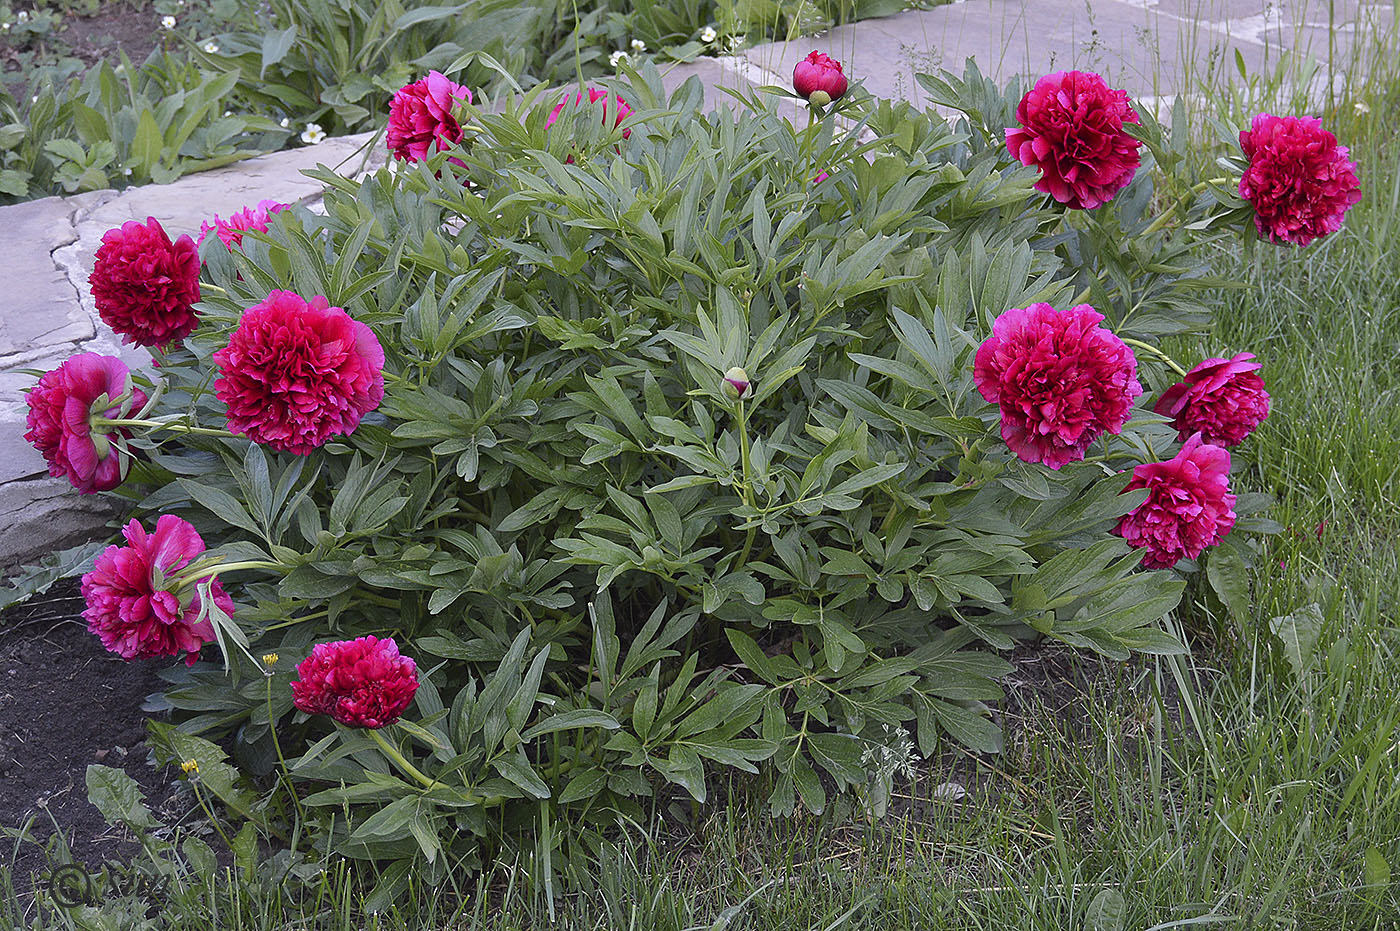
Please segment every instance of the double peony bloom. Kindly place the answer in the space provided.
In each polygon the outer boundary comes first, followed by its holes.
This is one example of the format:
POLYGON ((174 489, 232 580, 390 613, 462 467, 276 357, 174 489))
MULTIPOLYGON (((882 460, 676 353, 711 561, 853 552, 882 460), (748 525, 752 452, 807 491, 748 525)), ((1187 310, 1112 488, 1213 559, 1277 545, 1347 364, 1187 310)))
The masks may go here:
POLYGON ((225 220, 215 214, 212 223, 206 221, 201 224, 201 230, 196 245, 201 246, 210 233, 215 233, 230 251, 241 244, 244 233, 251 231, 264 232, 268 230, 272 214, 287 209, 290 205, 269 199, 260 201, 256 207, 245 207, 225 220))
POLYGON ((1140 122, 1124 91, 1109 88, 1101 76, 1091 72, 1069 71, 1043 76, 1021 100, 1015 113, 1020 126, 1004 130, 1009 153, 1024 165, 1040 168, 1041 176, 1034 187, 1073 209, 1094 209, 1111 200, 1132 179, 1140 163, 1139 142, 1124 130, 1124 124, 1140 122))
POLYGON ((227 407, 228 428, 272 449, 306 455, 335 436, 353 433, 362 417, 378 406, 384 395, 384 352, 373 331, 319 295, 308 301, 291 291, 273 291, 263 302, 245 311, 227 346, 212 355, 221 373, 214 385, 216 395, 227 407))
POLYGON ((150 217, 145 224, 132 220, 104 234, 89 281, 100 318, 127 343, 162 349, 187 337, 199 321, 192 305, 200 300, 199 278, 201 266, 195 242, 186 234, 172 241, 156 218, 150 217))
POLYGON ((444 151, 461 142, 464 133, 453 111, 459 102, 470 104, 473 98, 470 89, 455 83, 439 72, 431 70, 427 77, 400 88, 391 100, 385 142, 396 159, 415 162, 427 159, 432 150, 444 151))
POLYGON ((1171 418, 1181 441, 1198 432, 1207 444, 1230 447, 1240 444, 1268 416, 1270 399, 1258 370, 1262 367, 1251 353, 1241 353, 1229 359, 1213 358, 1203 361, 1186 374, 1185 380, 1172 386, 1163 394, 1154 407, 1155 412, 1171 418))
MULTIPOLYGON (((182 578, 177 574, 205 552, 205 545, 193 526, 175 515, 160 515, 153 532, 148 533, 138 520, 131 520, 123 530, 126 546, 109 546, 96 560, 93 570, 82 576, 81 589, 87 606, 83 613, 91 630, 108 650, 127 659, 175 656, 184 650, 189 666, 196 662, 202 647, 216 638, 199 590, 203 578, 182 578)), ((216 578, 207 582, 215 604, 231 616, 235 606, 216 578)))
POLYGON ((368 635, 352 640, 317 644, 297 669, 299 679, 291 683, 295 708, 310 714, 326 714, 345 726, 375 729, 381 728, 396 722, 411 702, 418 687, 417 669, 413 659, 400 655, 395 640, 368 635))
POLYGON ((1346 147, 1338 146, 1334 135, 1322 128, 1321 121, 1315 118, 1256 114, 1249 130, 1240 132, 1240 144, 1249 164, 1239 184, 1239 195, 1254 207, 1256 228, 1261 239, 1303 246, 1340 228, 1345 212, 1361 199, 1360 184, 1346 147))
POLYGON ((1142 393, 1134 354, 1115 334, 1099 325, 1104 316, 1085 303, 1060 313, 1045 302, 1005 311, 994 321, 992 336, 982 343, 974 359, 974 382, 985 399, 1000 405, 1002 438, 1023 461, 1044 464, 1055 470, 1083 458, 1088 447, 1105 432, 1119 434, 1130 416, 1133 401, 1142 393))
POLYGON ((1170 568, 1183 558, 1196 559, 1206 548, 1218 544, 1234 525, 1236 496, 1229 492, 1230 455, 1224 448, 1205 443, 1198 433, 1187 439, 1177 456, 1165 462, 1146 463, 1136 466, 1125 492, 1145 488, 1149 490, 1147 501, 1119 520, 1115 532, 1133 546, 1146 550, 1142 564, 1148 568, 1170 568))
POLYGON ((118 419, 133 411, 139 411, 147 402, 146 394, 132 385, 129 369, 120 358, 93 353, 77 354, 42 376, 26 398, 28 408, 25 438, 44 456, 51 476, 64 477, 82 494, 113 489, 124 480, 129 460, 121 451, 121 442, 130 434, 119 429, 98 429, 93 422, 94 418, 118 419))

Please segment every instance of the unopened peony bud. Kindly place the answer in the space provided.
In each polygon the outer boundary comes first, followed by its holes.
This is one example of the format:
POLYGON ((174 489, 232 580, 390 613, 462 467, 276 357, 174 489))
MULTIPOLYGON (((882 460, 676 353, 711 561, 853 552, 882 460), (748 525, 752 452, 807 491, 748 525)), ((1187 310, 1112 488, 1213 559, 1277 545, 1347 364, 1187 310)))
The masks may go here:
POLYGON ((843 73, 840 62, 818 51, 814 51, 796 65, 793 75, 793 85, 796 92, 814 104, 824 106, 842 97, 847 92, 848 82, 843 73))
POLYGON ((737 366, 731 368, 725 373, 722 388, 726 396, 736 399, 742 398, 749 393, 750 385, 749 377, 743 369, 737 366))

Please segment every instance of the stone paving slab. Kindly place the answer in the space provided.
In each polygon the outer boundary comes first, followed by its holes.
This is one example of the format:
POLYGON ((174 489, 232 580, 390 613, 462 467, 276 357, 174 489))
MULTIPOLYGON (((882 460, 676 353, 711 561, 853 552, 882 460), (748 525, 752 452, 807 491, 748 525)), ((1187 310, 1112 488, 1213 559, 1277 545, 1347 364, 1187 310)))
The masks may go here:
POLYGON ((75 305, 63 271, 52 263, 49 256, 54 250, 73 241, 75 236, 69 220, 75 208, 64 198, 50 197, 6 208, 4 225, 7 244, 6 302, 16 309, 0 317, 0 357, 31 351, 32 347, 91 339, 96 335, 92 320, 75 305))

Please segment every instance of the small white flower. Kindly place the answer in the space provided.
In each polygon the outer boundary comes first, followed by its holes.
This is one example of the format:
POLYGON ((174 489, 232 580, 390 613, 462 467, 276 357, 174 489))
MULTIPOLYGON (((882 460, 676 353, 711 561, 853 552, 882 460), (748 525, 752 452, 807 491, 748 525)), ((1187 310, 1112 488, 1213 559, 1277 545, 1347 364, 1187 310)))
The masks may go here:
POLYGON ((132 176, 133 170, 129 167, 123 169, 123 175, 127 177, 132 176))
POLYGON ((701 41, 705 43, 712 43, 717 40, 718 35, 717 31, 711 26, 706 26, 700 34, 701 41))
POLYGON ((647 47, 644 41, 639 39, 633 39, 630 43, 631 49, 638 53, 646 52, 647 47))
POLYGON ((282 128, 289 128, 290 124, 290 121, 288 117, 284 117, 279 121, 282 128))
POLYGON ((301 140, 305 143, 312 145, 318 144, 326 138, 326 134, 321 126, 315 123, 308 123, 305 130, 301 133, 301 140))
POLYGON ((1371 112, 1370 106, 1364 102, 1359 101, 1354 104, 1355 112, 1359 114, 1366 114, 1371 112))
POLYGON ((222 115, 226 118, 231 116, 231 110, 225 110, 222 115))
POLYGON ((211 40, 207 42, 203 45, 203 49, 206 53, 213 54, 218 52, 220 47, 217 43, 211 40))
POLYGON ((731 50, 740 48, 743 45, 744 39, 742 35, 737 35, 730 38, 728 45, 731 50))
POLYGON ((3 23, 0 23, 0 31, 8 32, 11 28, 11 24, 7 22, 3 23))
POLYGON ((615 69, 619 67, 621 62, 628 60, 630 57, 626 51, 619 50, 613 52, 609 57, 609 65, 615 69))
POLYGON ((30 14, 26 11, 19 11, 16 16, 17 23, 23 24, 28 22, 30 14))
POLYGON ((162 27, 168 30, 173 29, 176 25, 176 20, 174 16, 167 15, 162 17, 161 22, 162 27))

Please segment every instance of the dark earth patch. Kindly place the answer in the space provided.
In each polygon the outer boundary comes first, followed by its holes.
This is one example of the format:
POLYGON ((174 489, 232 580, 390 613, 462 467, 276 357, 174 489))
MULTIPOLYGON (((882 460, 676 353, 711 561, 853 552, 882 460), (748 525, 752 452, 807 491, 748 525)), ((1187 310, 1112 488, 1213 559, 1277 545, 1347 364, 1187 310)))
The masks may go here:
POLYGON ((110 827, 87 799, 86 770, 92 762, 122 768, 139 783, 151 808, 158 811, 178 793, 180 781, 151 767, 145 742, 147 713, 140 709, 147 696, 161 687, 157 672, 168 660, 126 662, 106 651, 80 618, 83 603, 74 580, 62 582, 50 594, 0 614, 0 814, 0 829, 24 828, 36 843, 0 836, 0 869, 10 869, 16 893, 30 892, 31 874, 42 874, 49 866, 44 847, 52 841, 56 823, 63 832, 75 860, 96 866, 108 859, 128 859, 138 848, 122 829, 110 827))
MULTIPOLYGON (((119 52, 124 52, 134 64, 140 64, 162 40, 158 14, 147 0, 125 0, 125 2, 103 2, 93 15, 68 14, 63 17, 58 28, 41 41, 32 39, 20 44, 8 36, 0 37, 0 67, 5 85, 15 91, 22 88, 28 77, 40 66, 59 64, 77 73, 102 60, 119 62, 119 52)), ((12 4, 16 11, 27 8, 24 3, 12 4)))

